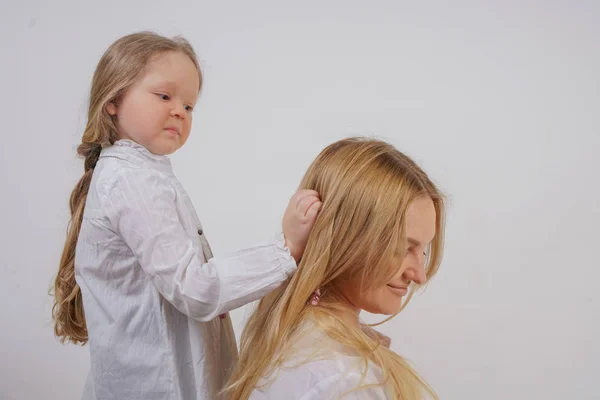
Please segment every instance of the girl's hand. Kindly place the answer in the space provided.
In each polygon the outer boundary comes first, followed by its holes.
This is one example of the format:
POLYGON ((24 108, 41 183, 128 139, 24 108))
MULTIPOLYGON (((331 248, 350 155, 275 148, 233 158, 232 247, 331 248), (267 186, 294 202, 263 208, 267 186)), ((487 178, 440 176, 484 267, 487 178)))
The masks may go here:
POLYGON ((283 230, 285 241, 285 246, 290 249, 290 252, 298 264, 304 251, 310 233, 322 204, 317 192, 313 190, 300 190, 293 195, 285 212, 283 219, 283 230))

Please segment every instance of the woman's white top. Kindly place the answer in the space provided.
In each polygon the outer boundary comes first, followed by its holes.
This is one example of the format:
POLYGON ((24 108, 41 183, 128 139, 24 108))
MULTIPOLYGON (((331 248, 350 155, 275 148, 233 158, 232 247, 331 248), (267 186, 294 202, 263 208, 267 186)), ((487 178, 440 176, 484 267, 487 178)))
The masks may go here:
POLYGON ((364 359, 351 349, 347 348, 330 338, 314 322, 306 323, 298 337, 300 338, 293 346, 282 367, 276 370, 269 376, 262 379, 257 387, 250 396, 250 400, 331 400, 335 399, 354 400, 383 400, 392 398, 389 391, 390 387, 380 384, 383 380, 383 374, 380 368, 371 362, 365 366, 364 359))

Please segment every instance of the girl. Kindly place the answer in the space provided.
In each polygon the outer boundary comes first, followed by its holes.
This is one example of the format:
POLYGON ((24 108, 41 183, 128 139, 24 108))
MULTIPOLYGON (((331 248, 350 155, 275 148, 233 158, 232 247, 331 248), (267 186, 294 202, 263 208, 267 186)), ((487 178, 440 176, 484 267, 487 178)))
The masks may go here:
POLYGON ((151 33, 138 33, 121 38, 111 45, 101 59, 93 77, 87 125, 77 152, 85 158, 85 172, 72 193, 70 202, 72 217, 55 285, 54 321, 56 335, 72 343, 90 344, 91 368, 83 399, 216 399, 237 356, 231 322, 226 312, 263 296, 277 287, 294 273, 320 205, 315 191, 299 191, 292 199, 283 219, 283 234, 259 246, 240 251, 228 257, 214 259, 190 199, 172 172, 168 156, 185 144, 191 130, 192 114, 202 83, 202 77, 195 53, 187 41, 180 38, 170 39, 151 33))
POLYGON ((321 153, 309 168, 301 184, 302 188, 318 191, 324 204, 310 236, 298 273, 285 284, 262 299, 243 332, 239 362, 225 392, 234 400, 293 399, 311 400, 322 399, 420 399, 427 395, 438 398, 404 359, 385 346, 376 332, 359 322, 360 310, 387 315, 396 315, 407 304, 415 289, 422 285, 436 273, 442 256, 444 210, 442 196, 424 172, 410 159, 391 146, 380 141, 363 139, 348 139, 332 144, 321 153))

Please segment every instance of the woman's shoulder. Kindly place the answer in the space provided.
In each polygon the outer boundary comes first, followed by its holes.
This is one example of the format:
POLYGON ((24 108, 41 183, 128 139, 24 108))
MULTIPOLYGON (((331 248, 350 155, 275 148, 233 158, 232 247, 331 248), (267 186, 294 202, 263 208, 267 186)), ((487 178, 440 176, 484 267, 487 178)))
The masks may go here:
POLYGON ((260 385, 252 394, 251 399, 256 400, 283 398, 290 400, 336 399, 342 397, 346 399, 365 399, 375 400, 387 398, 384 386, 380 384, 381 377, 376 368, 371 364, 365 365, 363 361, 355 357, 341 354, 337 354, 333 357, 325 359, 316 359, 301 363, 299 359, 294 366, 294 360, 287 362, 267 379, 263 380, 260 385))
POLYGON ((385 387, 380 384, 383 380, 383 374, 379 367, 336 342, 315 326, 308 326, 301 338, 293 347, 280 367, 261 381, 251 397, 256 400, 279 398, 310 400, 315 399, 331 399, 338 398, 347 393, 344 399, 386 399, 385 387))

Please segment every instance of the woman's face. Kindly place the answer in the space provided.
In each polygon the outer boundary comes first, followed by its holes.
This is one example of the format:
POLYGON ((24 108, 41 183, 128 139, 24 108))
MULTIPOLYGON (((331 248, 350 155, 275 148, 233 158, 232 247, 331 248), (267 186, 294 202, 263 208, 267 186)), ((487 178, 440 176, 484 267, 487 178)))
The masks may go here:
POLYGON ((425 284, 426 278, 424 264, 426 256, 425 252, 436 233, 436 211, 432 200, 426 196, 415 200, 408 208, 406 218, 406 257, 402 261, 399 256, 394 262, 398 263, 398 273, 386 284, 380 287, 370 289, 361 293, 361 283, 360 278, 343 283, 340 287, 341 293, 354 309, 361 310, 376 314, 392 315, 398 312, 402 304, 402 299, 408 292, 409 285, 414 282, 419 285, 425 284))

